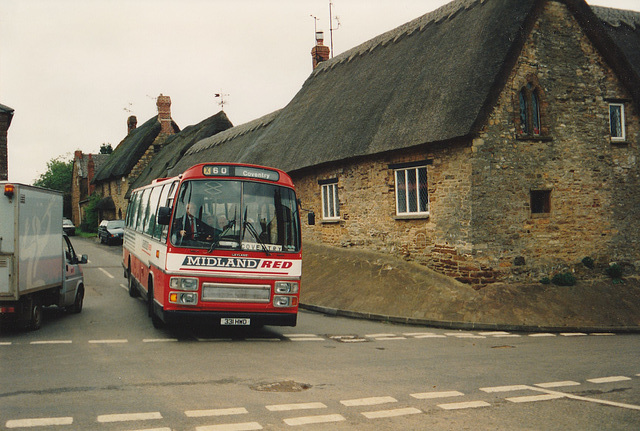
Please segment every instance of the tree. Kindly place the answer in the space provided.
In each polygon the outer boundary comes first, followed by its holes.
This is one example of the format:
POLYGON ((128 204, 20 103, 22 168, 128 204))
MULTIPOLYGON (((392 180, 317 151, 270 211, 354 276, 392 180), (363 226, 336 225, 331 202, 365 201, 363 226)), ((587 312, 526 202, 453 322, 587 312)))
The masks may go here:
POLYGON ((100 154, 111 154, 113 151, 111 144, 107 143, 103 143, 100 147, 100 154))
POLYGON ((70 218, 71 212, 71 191, 73 164, 73 159, 65 160, 62 155, 47 162, 47 171, 39 176, 41 177, 35 181, 33 185, 59 191, 63 193, 64 202, 63 211, 64 216, 70 218))

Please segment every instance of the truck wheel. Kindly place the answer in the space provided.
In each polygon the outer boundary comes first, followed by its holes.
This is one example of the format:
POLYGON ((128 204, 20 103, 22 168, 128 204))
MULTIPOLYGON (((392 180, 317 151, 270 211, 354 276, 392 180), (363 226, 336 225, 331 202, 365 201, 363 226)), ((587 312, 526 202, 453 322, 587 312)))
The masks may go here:
POLYGON ((34 302, 32 306, 31 313, 30 321, 29 322, 29 326, 31 330, 37 330, 41 328, 42 320, 42 306, 39 304, 34 302))
POLYGON ((70 308, 70 311, 75 314, 79 313, 81 312, 83 307, 84 289, 83 287, 79 287, 76 296, 74 303, 70 308))

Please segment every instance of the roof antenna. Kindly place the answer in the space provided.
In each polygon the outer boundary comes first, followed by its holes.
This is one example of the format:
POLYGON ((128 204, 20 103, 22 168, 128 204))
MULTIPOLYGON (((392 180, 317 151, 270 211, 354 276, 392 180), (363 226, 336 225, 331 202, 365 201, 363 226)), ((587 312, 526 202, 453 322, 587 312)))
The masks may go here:
POLYGON ((330 29, 330 50, 331 58, 333 58, 333 51, 334 53, 333 44, 333 31, 339 29, 340 25, 339 17, 337 15, 333 17, 332 11, 333 1, 331 0, 329 1, 330 29), (334 18, 337 23, 337 27, 333 28, 333 24, 334 18))
POLYGON ((314 19, 314 45, 316 41, 315 39, 315 35, 317 34, 317 23, 319 19, 315 16, 311 14, 310 16, 314 19))
POLYGON ((130 102, 129 101, 127 106, 123 108, 126 112, 130 113, 132 112, 131 107, 132 107, 132 103, 130 102))
POLYGON ((220 98, 220 101, 217 103, 221 106, 221 110, 224 111, 224 105, 225 103, 224 98, 225 96, 229 96, 229 94, 219 93, 215 93, 214 97, 219 98, 220 98))

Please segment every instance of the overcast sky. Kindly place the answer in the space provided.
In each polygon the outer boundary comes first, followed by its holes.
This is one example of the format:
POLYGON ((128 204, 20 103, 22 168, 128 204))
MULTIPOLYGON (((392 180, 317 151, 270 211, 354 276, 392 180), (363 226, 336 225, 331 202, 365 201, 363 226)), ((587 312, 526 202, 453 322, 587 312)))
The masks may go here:
MULTIPOLYGON (((44 172, 48 161, 59 156, 69 160, 75 150, 97 154, 102 143, 109 143, 115 148, 126 135, 126 121, 129 115, 136 115, 139 125, 157 114, 155 99, 161 93, 172 98, 172 118, 182 128, 200 122, 221 110, 216 93, 224 94, 224 111, 235 126, 284 107, 295 95, 312 70, 310 51, 314 44, 314 15, 319 29, 325 31, 325 44, 329 45, 329 0, 0 0, 0 103, 16 110, 8 133, 9 180, 30 184, 44 172)), ((334 55, 338 54, 445 4, 449 0, 333 0, 333 38, 334 55)), ((588 3, 640 11, 640 0, 592 0, 588 3)))

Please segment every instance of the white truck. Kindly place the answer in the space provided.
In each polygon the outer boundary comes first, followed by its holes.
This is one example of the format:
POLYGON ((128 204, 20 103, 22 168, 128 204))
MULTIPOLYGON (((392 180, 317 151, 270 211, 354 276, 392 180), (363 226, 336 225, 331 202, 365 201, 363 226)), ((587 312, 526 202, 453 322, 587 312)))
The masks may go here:
POLYGON ((87 256, 78 257, 63 230, 62 216, 63 198, 62 193, 37 187, 0 181, 0 191, 5 192, 0 197, 0 327, 9 322, 15 323, 35 329, 39 329, 42 322, 42 307, 54 305, 78 313, 82 310, 84 295, 83 273, 80 264, 87 263, 87 256))

